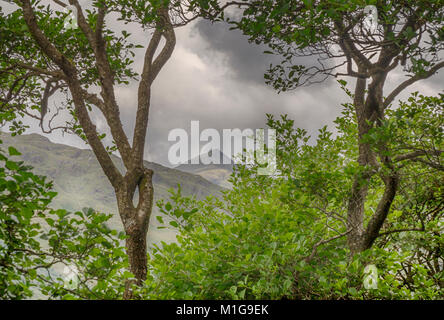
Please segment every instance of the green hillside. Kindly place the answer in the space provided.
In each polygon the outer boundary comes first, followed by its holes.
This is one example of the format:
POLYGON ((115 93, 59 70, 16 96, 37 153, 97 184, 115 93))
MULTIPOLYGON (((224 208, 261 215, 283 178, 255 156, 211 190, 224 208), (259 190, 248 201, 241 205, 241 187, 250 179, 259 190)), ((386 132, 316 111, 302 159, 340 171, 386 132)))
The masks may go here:
MULTIPOLYGON (((73 211, 80 210, 85 207, 90 207, 102 212, 114 214, 109 226, 122 231, 122 226, 117 211, 117 206, 113 189, 99 165, 92 151, 80 149, 65 145, 52 143, 46 137, 36 134, 32 134, 13 137, 6 133, 1 133, 0 138, 3 142, 3 148, 13 145, 16 149, 22 153, 22 158, 26 164, 33 166, 35 173, 46 176, 54 182, 54 188, 58 195, 52 205, 56 208, 62 208, 73 211)), ((211 195, 220 196, 222 188, 197 175, 165 167, 155 163, 146 162, 146 166, 154 171, 153 181, 155 191, 154 199, 157 200, 168 197, 168 189, 175 188, 180 184, 185 195, 194 195, 199 198, 211 195)), ((160 215, 155 206, 153 211, 148 239, 149 242, 170 241, 174 239, 174 230, 166 229, 157 230, 158 223, 154 216, 160 215)), ((114 161, 120 170, 124 169, 120 158, 113 156, 114 161)))

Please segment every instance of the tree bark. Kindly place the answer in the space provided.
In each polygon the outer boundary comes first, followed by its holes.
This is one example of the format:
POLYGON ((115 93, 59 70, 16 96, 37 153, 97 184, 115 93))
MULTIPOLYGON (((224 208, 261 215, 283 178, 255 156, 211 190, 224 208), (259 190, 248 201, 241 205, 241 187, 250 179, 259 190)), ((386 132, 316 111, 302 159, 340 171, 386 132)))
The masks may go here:
MULTIPOLYGON (((367 181, 369 177, 368 172, 362 171, 355 176, 349 200, 347 216, 347 229, 351 231, 347 236, 347 243, 352 253, 358 252, 363 232, 364 210, 364 204, 368 189, 366 181, 367 181)), ((354 101, 354 105, 357 117, 358 125, 359 153, 357 161, 361 167, 365 168, 366 164, 370 162, 370 147, 366 144, 362 143, 362 138, 369 129, 365 108, 365 96, 366 84, 367 82, 365 78, 358 78, 355 89, 354 101)), ((359 72, 363 72, 362 68, 360 68, 359 72)))
POLYGON ((126 235, 126 249, 128 257, 129 266, 129 270, 134 276, 134 280, 127 281, 125 288, 124 299, 129 299, 133 298, 131 287, 134 284, 141 286, 147 275, 147 236, 150 218, 152 210, 154 191, 152 181, 153 172, 145 168, 139 168, 128 173, 125 180, 120 189, 116 192, 117 196, 119 211, 124 227, 126 235), (133 198, 137 187, 139 191, 139 200, 136 208, 134 205, 133 198), (140 171, 141 173, 136 186, 132 183, 140 171))
MULTIPOLYGON (((348 205, 347 220, 347 228, 352 231, 348 235, 347 239, 348 245, 352 255, 362 251, 368 249, 376 238, 388 212, 397 190, 397 182, 387 182, 384 196, 378 206, 385 209, 376 212, 372 220, 380 222, 374 224, 372 229, 364 228, 365 204, 368 192, 368 185, 371 178, 378 170, 380 166, 370 145, 362 140, 374 126, 379 126, 384 118, 383 89, 387 73, 382 72, 372 76, 372 81, 368 86, 366 96, 366 79, 358 78, 355 90, 354 104, 356 112, 358 125, 359 153, 357 160, 361 169, 356 175, 353 183, 348 205)), ((389 159, 385 159, 384 164, 388 165, 389 159)), ((366 71, 361 67, 359 72, 366 71)))

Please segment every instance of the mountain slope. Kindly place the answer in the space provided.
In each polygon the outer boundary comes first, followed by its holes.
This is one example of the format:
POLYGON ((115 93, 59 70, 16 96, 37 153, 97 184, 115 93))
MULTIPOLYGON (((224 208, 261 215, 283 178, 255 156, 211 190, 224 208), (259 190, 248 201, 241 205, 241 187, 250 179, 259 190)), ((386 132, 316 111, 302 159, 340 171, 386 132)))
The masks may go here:
MULTIPOLYGON (((198 175, 211 182, 225 188, 231 188, 231 183, 227 182, 233 171, 234 164, 231 158, 227 157, 221 150, 215 150, 217 159, 219 159, 219 164, 212 164, 204 165, 200 160, 202 155, 198 157, 194 158, 194 162, 198 162, 194 165, 192 160, 190 160, 186 163, 179 165, 175 169, 193 174, 198 175)), ((212 151, 211 150, 208 154, 209 159, 212 155, 212 151)))
MULTIPOLYGON (((0 133, 0 140, 4 141, 0 147, 7 149, 11 144, 20 152, 25 163, 34 167, 34 172, 40 175, 44 175, 54 182, 54 188, 58 195, 52 204, 53 208, 62 208, 73 211, 80 210, 85 207, 90 207, 102 212, 114 214, 109 226, 113 228, 123 230, 118 214, 114 191, 91 150, 84 150, 61 144, 55 144, 49 141, 46 137, 36 134, 25 135, 13 137, 6 133, 0 133)), ((168 190, 180 184, 184 195, 195 195, 198 199, 211 195, 220 196, 222 188, 196 175, 165 167, 155 163, 145 162, 146 166, 154 171, 153 181, 154 187, 154 197, 155 201, 169 198, 168 190)), ((174 231, 167 229, 157 230, 158 223, 155 217, 160 214, 154 206, 148 238, 148 242, 170 241, 174 239, 174 231)), ((112 156, 114 162, 121 172, 124 166, 120 158, 112 156)))

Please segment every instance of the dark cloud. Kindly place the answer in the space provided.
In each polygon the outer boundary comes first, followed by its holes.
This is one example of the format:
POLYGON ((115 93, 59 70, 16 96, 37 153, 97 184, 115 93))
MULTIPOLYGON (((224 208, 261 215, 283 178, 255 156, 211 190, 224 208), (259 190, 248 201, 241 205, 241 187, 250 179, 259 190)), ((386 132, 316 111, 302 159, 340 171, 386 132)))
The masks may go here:
POLYGON ((264 83, 264 79, 263 75, 270 63, 278 63, 281 59, 273 55, 262 53, 268 48, 263 45, 257 45, 248 41, 248 37, 244 35, 238 30, 229 30, 229 25, 222 23, 214 23, 204 20, 199 20, 193 27, 205 43, 204 50, 199 50, 198 55, 207 61, 214 63, 228 64, 232 75, 242 81, 249 81, 257 83, 264 83))
MULTIPOLYGON (((198 51, 198 55, 206 61, 213 63, 225 64, 227 67, 227 72, 238 80, 262 84, 264 83, 264 74, 270 65, 275 65, 281 63, 283 59, 281 56, 263 52, 270 51, 268 46, 248 41, 248 37, 244 35, 238 29, 230 30, 230 25, 223 23, 214 23, 204 20, 199 20, 193 27, 205 43, 204 48, 198 51)), ((299 65, 303 65, 307 67, 320 66, 316 56, 296 57, 294 63, 299 65)), ((329 62, 325 62, 325 66, 330 67, 329 62)))

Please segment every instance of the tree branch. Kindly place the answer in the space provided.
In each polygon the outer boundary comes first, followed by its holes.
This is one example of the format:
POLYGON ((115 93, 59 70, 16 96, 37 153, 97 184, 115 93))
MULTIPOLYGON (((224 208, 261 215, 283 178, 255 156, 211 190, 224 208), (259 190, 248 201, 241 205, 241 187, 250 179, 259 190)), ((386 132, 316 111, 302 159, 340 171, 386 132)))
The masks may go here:
POLYGON ((82 89, 77 75, 77 71, 75 67, 46 37, 38 26, 34 12, 31 5, 30 0, 21 0, 24 18, 30 32, 33 37, 42 50, 64 73, 71 93, 73 98, 76 114, 88 140, 101 166, 114 188, 119 188, 122 178, 120 173, 115 166, 97 134, 96 129, 90 118, 83 98, 82 89))
POLYGON ((440 150, 429 150, 431 151, 423 150, 419 150, 406 154, 400 155, 394 158, 394 162, 398 162, 406 160, 411 160, 417 158, 421 156, 429 155, 430 154, 438 156, 444 152, 444 151, 440 150))
POLYGON ((399 182, 396 173, 392 173, 392 175, 384 179, 385 187, 384 193, 382 197, 377 206, 376 211, 370 220, 364 233, 364 248, 366 249, 370 248, 375 240, 379 234, 379 230, 381 229, 391 207, 391 205, 396 195, 397 190, 399 182))
POLYGON ((146 137, 149 114, 150 102, 150 95, 151 85, 163 67, 170 58, 175 47, 176 41, 174 30, 169 17, 167 9, 159 9, 160 18, 161 18, 156 28, 150 41, 145 54, 144 63, 138 90, 138 107, 136 117, 136 122, 134 130, 133 141, 134 160, 138 163, 142 163, 146 137), (154 55, 162 37, 166 38, 166 42, 162 50, 154 60, 154 55))
POLYGON ((421 232, 425 231, 424 225, 422 228, 410 228, 400 229, 392 230, 384 232, 378 234, 378 238, 379 237, 395 233, 404 232, 411 232, 415 231, 417 232, 421 232))
POLYGON ((391 104, 398 94, 399 94, 405 89, 409 86, 420 80, 426 79, 432 76, 440 69, 444 67, 444 61, 437 64, 428 71, 424 73, 421 74, 417 74, 402 83, 390 93, 386 99, 385 99, 383 107, 386 108, 391 104))
POLYGON ((311 254, 307 257, 305 259, 306 263, 307 262, 311 261, 314 257, 317 251, 318 247, 322 245, 340 238, 345 236, 351 232, 352 231, 350 228, 350 230, 335 236, 328 239, 322 240, 318 242, 313 246, 311 254))
POLYGON ((130 167, 131 159, 131 147, 124 131, 120 118, 120 114, 118 105, 116 101, 114 89, 114 74, 109 63, 106 51, 106 44, 102 35, 102 30, 107 9, 104 4, 98 9, 96 30, 92 30, 83 13, 82 8, 77 0, 69 0, 69 3, 77 8, 78 20, 78 25, 86 37, 94 53, 95 58, 102 90, 102 95, 104 102, 104 107, 102 110, 117 147, 126 167, 130 167))

